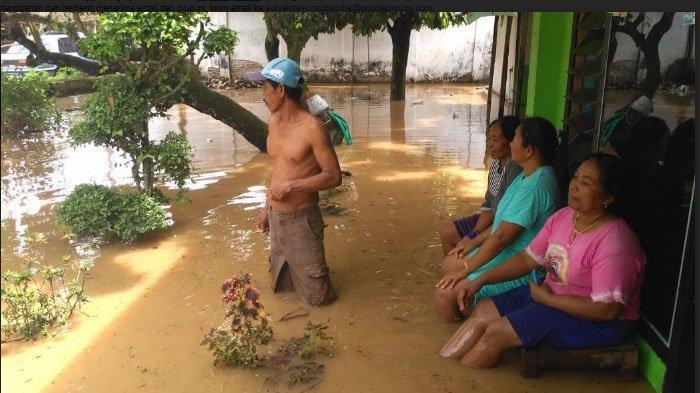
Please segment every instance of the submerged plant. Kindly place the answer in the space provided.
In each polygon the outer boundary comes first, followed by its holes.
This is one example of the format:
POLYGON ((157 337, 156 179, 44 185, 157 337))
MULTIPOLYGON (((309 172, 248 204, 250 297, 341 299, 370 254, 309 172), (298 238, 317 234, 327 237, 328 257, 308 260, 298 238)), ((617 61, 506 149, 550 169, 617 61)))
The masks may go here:
POLYGON ((342 207, 339 203, 331 201, 327 199, 320 199, 319 206, 321 211, 323 215, 340 216, 346 215, 348 212, 346 208, 342 207))
POLYGON ((3 337, 2 342, 36 339, 47 335, 52 327, 63 325, 88 299, 83 293, 86 275, 93 265, 93 261, 90 257, 70 264, 70 256, 63 256, 61 268, 44 264, 41 256, 36 252, 35 245, 45 241, 42 234, 28 236, 28 251, 24 254, 25 266, 21 271, 9 270, 2 275, 2 283, 0 291, 2 295, 1 329, 3 337), (68 279, 69 270, 66 266, 70 267, 75 273, 73 279, 68 279))
POLYGON ((42 75, 34 73, 29 76, 21 78, 7 75, 2 73, 2 97, 1 104, 2 120, 1 133, 40 132, 54 128, 60 122, 60 115, 57 110, 56 101, 48 95, 48 79, 42 75))
POLYGON ((252 285, 250 275, 246 273, 242 273, 234 277, 226 280, 221 287, 223 301, 229 306, 224 321, 220 327, 209 331, 200 344, 208 346, 209 350, 213 351, 215 365, 257 367, 263 360, 258 353, 257 346, 268 344, 273 334, 269 319, 260 301, 260 293, 256 286, 252 285))
POLYGON ((324 371, 324 365, 313 361, 311 362, 306 362, 302 364, 295 365, 290 368, 290 372, 287 383, 290 386, 296 385, 302 383, 309 383, 318 380, 324 371))
POLYGON ((262 367, 270 374, 265 380, 269 383, 277 383, 285 375, 289 386, 312 382, 319 383, 324 370, 324 365, 317 362, 317 355, 322 354, 332 357, 329 344, 332 339, 327 333, 328 325, 308 322, 303 336, 289 338, 269 356, 260 355, 257 348, 261 345, 266 345, 271 341, 273 334, 269 319, 260 301, 260 294, 257 288, 251 284, 250 274, 241 273, 225 281, 221 288, 222 298, 228 307, 225 319, 221 326, 208 332, 200 344, 206 346, 213 352, 215 365, 231 366, 262 367))
POLYGON ((333 338, 327 335, 328 324, 315 324, 309 321, 306 326, 304 335, 300 337, 293 337, 286 341, 277 351, 286 357, 298 356, 302 359, 308 360, 319 354, 331 354, 327 345, 333 338))

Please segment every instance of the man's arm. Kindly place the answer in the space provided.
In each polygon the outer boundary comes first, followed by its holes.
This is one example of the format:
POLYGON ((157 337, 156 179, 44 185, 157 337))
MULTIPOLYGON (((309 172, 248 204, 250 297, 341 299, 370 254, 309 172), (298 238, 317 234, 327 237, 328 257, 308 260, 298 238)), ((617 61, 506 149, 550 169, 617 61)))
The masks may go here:
POLYGON ((311 146, 313 153, 321 169, 320 173, 308 178, 289 181, 292 192, 316 192, 338 186, 342 183, 342 179, 338 159, 328 135, 320 121, 315 118, 314 127, 307 133, 309 142, 311 146))

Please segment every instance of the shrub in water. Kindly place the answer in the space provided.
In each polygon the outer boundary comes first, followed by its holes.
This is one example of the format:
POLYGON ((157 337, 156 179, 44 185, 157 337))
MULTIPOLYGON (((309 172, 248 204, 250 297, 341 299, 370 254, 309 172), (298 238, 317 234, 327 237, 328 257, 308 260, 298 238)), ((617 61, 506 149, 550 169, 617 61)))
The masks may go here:
POLYGON ((214 355, 214 365, 220 365, 235 366, 240 365, 252 367, 258 366, 262 360, 257 351, 257 346, 268 344, 273 334, 269 319, 259 299, 259 290, 250 283, 250 275, 242 273, 225 281, 222 286, 223 300, 229 307, 223 323, 219 328, 210 330, 205 336, 200 345, 207 345, 214 355))
POLYGON ((278 355, 289 357, 298 355, 301 359, 308 360, 314 357, 318 354, 323 354, 330 355, 331 353, 326 344, 333 338, 327 335, 328 324, 315 324, 309 321, 305 327, 306 332, 300 337, 293 337, 286 341, 278 350, 278 355))
POLYGON ((93 185, 83 184, 76 187, 66 200, 59 205, 57 211, 58 222, 68 228, 73 233, 79 237, 96 237, 107 240, 116 239, 126 242, 131 242, 143 234, 159 229, 163 229, 168 226, 163 208, 152 198, 143 194, 123 191, 99 185, 93 185))
POLYGON ((63 257, 62 265, 58 267, 45 264, 35 250, 34 245, 45 240, 40 234, 27 237, 29 250, 25 255, 25 268, 19 271, 7 270, 2 276, 2 283, 0 291, 2 296, 1 328, 3 337, 2 342, 35 339, 47 335, 51 327, 63 325, 82 304, 88 300, 83 294, 86 273, 93 265, 93 261, 89 259, 84 259, 69 265, 70 256, 63 257), (71 279, 66 278, 69 271, 68 267, 75 271, 75 276, 71 279))
POLYGON ((214 353, 214 365, 255 367, 268 374, 265 378, 266 383, 277 384, 283 376, 287 375, 287 385, 292 386, 297 384, 318 383, 324 372, 324 366, 316 361, 319 355, 333 356, 330 347, 332 339, 327 333, 328 325, 308 322, 303 337, 292 337, 284 342, 271 356, 259 355, 257 346, 269 344, 273 334, 269 318, 259 300, 260 295, 258 289, 251 284, 250 275, 246 273, 241 273, 235 277, 227 280, 222 285, 223 300, 228 308, 224 321, 219 327, 208 332, 200 344, 206 346, 214 353))
POLYGON ((2 123, 1 129, 2 133, 37 132, 46 130, 57 124, 60 117, 56 108, 55 100, 48 95, 48 79, 42 75, 32 75, 23 78, 10 76, 3 73, 1 77, 2 90, 0 103, 2 123))

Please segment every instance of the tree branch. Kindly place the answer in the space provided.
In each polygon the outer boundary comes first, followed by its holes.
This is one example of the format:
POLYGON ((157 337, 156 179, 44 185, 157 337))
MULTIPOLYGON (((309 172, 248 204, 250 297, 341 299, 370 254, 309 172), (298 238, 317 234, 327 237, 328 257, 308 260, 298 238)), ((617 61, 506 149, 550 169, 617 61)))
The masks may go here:
POLYGON ((10 31, 11 37, 21 45, 28 49, 39 61, 43 61, 60 66, 65 66, 77 69, 91 75, 98 75, 100 72, 100 65, 97 61, 85 58, 59 53, 50 52, 45 49, 40 47, 33 41, 27 37, 18 22, 13 22, 10 27, 10 31))
POLYGON ((90 33, 86 28, 80 16, 80 12, 73 12, 72 15, 78 31, 81 31, 84 35, 89 37, 90 33))
POLYGON ((636 31, 638 27, 642 22, 644 20, 645 14, 644 12, 639 12, 639 13, 633 22, 630 24, 632 28, 634 28, 636 31))
POLYGON ((661 18, 651 29, 646 38, 646 42, 647 42, 653 45, 657 45, 661 38, 671 27, 675 12, 664 12, 661 18))
POLYGON ((183 88, 186 83, 189 83, 189 79, 188 81, 189 76, 183 76, 181 82, 168 93, 156 101, 155 105, 158 105, 159 103, 163 103, 167 102, 167 100, 174 96, 183 88))
POLYGON ((136 76, 137 79, 141 77, 147 65, 147 55, 148 51, 146 47, 142 45, 141 49, 142 53, 138 68, 137 67, 136 76))
POLYGON ((631 37, 634 41, 637 47, 641 47, 644 43, 646 37, 636 29, 640 25, 644 18, 645 13, 641 12, 631 24, 625 24, 621 25, 618 23, 613 24, 613 31, 618 32, 624 33, 631 37))
POLYGON ((36 22, 29 22, 27 23, 33 39, 33 41, 37 46, 39 48, 43 50, 46 50, 41 37, 41 33, 40 33, 38 28, 35 23, 36 22))

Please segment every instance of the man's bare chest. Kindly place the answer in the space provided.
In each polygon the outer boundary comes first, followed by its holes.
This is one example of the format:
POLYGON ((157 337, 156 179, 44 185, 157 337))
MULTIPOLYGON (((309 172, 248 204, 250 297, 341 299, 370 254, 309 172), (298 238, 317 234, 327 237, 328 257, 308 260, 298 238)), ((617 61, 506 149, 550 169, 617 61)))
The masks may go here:
POLYGON ((313 153, 310 144, 298 135, 281 135, 278 133, 272 133, 268 139, 268 153, 275 161, 280 160, 291 163, 303 163, 313 158, 313 153))

